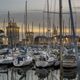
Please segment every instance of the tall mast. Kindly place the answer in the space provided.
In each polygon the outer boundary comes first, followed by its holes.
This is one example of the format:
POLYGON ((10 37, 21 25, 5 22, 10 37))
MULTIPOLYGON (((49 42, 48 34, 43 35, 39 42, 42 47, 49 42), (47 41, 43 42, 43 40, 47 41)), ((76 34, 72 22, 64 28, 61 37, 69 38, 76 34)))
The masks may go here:
POLYGON ((41 26, 39 22, 39 24, 39 37, 40 35, 40 28, 41 26))
POLYGON ((43 35, 45 35, 45 31, 44 22, 44 11, 43 13, 43 35))
POLYGON ((50 36, 50 26, 51 28, 50 24, 50 20, 49 9, 49 0, 47 0, 47 34, 49 38, 50 36))
POLYGON ((25 44, 26 46, 27 42, 27 0, 26 0, 25 5, 25 13, 24 18, 25 30, 25 41, 26 39, 25 44))
POLYGON ((22 25, 22 29, 21 27, 22 35, 22 41, 23 39, 23 35, 24 31, 23 24, 22 25))
POLYGON ((8 10, 8 26, 10 22, 10 12, 8 10))
MULTIPOLYGON (((54 31, 56 30, 55 25, 55 14, 54 12, 53 14, 53 19, 52 30, 52 36, 54 36, 54 31)), ((56 6, 56 0, 54 0, 54 11, 55 13, 56 6)))
POLYGON ((32 32, 33 36, 32 41, 32 46, 34 42, 34 28, 33 30, 34 23, 32 21, 32 32))
POLYGON ((71 33, 71 21, 69 17, 69 36, 71 33))
POLYGON ((63 80, 63 73, 62 60, 62 53, 63 55, 62 49, 62 45, 63 47, 62 42, 62 0, 59 0, 59 20, 60 32, 60 47, 61 45, 60 50, 60 80, 63 80))
POLYGON ((75 44, 75 39, 76 35, 75 30, 73 17, 72 9, 71 0, 68 0, 69 4, 70 15, 71 21, 71 28, 73 37, 72 38, 72 39, 75 44))
POLYGON ((28 28, 27 32, 30 32, 29 24, 28 23, 28 28))
POLYGON ((64 19, 63 22, 63 32, 62 30, 63 33, 63 37, 64 35, 64 19))
POLYGON ((34 32, 33 29, 33 21, 32 24, 32 32, 34 32))
POLYGON ((78 52, 76 39, 76 35, 74 23, 72 10, 71 0, 68 0, 69 4, 70 13, 71 23, 71 28, 72 32, 71 30, 72 34, 73 38, 72 36, 72 42, 75 44, 73 45, 75 49, 75 52, 73 53, 76 53, 76 57, 78 60, 78 53, 77 55, 78 52))
POLYGON ((26 31, 25 32, 27 33, 27 0, 26 0, 25 7, 25 29, 26 31))

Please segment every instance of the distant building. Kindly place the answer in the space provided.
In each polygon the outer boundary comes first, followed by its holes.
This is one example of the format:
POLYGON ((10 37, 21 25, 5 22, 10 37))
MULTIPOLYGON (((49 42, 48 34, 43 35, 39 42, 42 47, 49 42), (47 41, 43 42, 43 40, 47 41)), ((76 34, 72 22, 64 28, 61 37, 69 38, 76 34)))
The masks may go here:
POLYGON ((8 39, 5 35, 4 31, 2 30, 0 30, 0 45, 8 45, 8 39))
POLYGON ((48 44, 48 38, 45 36, 36 36, 34 40, 34 44, 38 44, 42 45, 46 44, 44 45, 48 44))
POLYGON ((10 22, 6 28, 7 32, 8 39, 8 43, 11 47, 12 46, 16 45, 19 41, 19 28, 16 23, 12 22, 10 22))
POLYGON ((33 44, 34 40, 34 32, 26 32, 26 41, 25 39, 26 42, 24 43, 29 44, 33 44))
POLYGON ((57 35, 58 33, 57 29, 55 28, 54 27, 52 34, 53 37, 57 35))

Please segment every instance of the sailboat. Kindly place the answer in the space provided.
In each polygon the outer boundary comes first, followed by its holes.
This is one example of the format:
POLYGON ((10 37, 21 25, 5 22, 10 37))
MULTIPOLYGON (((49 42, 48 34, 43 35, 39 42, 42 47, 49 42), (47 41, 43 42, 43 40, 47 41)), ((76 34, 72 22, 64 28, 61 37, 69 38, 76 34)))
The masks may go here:
POLYGON ((22 67, 30 65, 33 61, 32 57, 27 55, 20 55, 18 56, 14 59, 13 64, 15 67, 22 67))
POLYGON ((50 54, 46 53, 48 52, 42 51, 42 53, 38 59, 37 57, 37 60, 35 62, 36 67, 43 67, 43 68, 52 66, 52 64, 53 66, 55 62, 55 58, 48 55, 50 54))
POLYGON ((77 61, 75 55, 76 54, 67 54, 63 56, 63 68, 73 68, 77 67, 77 61))
POLYGON ((0 65, 13 65, 13 58, 11 54, 3 54, 5 55, 0 55, 0 65))
POLYGON ((22 67, 30 65, 33 61, 33 57, 32 59, 31 55, 27 54, 30 52, 28 52, 28 48, 24 49, 24 54, 22 51, 21 54, 15 57, 13 61, 13 65, 16 67, 22 67))
MULTIPOLYGON (((9 48, 2 48, 0 51, 0 65, 12 65, 13 63, 13 59, 12 54, 9 53, 9 48)), ((8 11, 8 17, 9 21, 8 19, 8 26, 9 24, 10 17, 9 19, 10 16, 8 11)))
POLYGON ((9 48, 0 48, 0 55, 3 54, 7 53, 8 49, 9 48))
POLYGON ((75 31, 73 18, 72 9, 71 0, 68 0, 69 4, 70 14, 71 19, 71 23, 72 37, 72 42, 70 47, 71 47, 68 51, 68 53, 67 54, 63 56, 63 61, 62 64, 63 62, 63 67, 66 68, 72 68, 77 67, 77 50, 76 41, 75 37, 76 39, 76 35, 75 31))

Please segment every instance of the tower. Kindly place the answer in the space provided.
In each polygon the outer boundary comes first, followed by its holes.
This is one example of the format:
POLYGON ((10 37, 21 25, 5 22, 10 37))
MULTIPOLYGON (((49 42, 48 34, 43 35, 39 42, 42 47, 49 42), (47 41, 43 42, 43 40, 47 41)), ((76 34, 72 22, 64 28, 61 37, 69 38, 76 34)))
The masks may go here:
POLYGON ((8 10, 8 26, 6 28, 7 33, 8 41, 9 46, 12 47, 16 45, 19 41, 19 28, 15 22, 13 21, 15 20, 11 21, 10 18, 10 12, 8 10))

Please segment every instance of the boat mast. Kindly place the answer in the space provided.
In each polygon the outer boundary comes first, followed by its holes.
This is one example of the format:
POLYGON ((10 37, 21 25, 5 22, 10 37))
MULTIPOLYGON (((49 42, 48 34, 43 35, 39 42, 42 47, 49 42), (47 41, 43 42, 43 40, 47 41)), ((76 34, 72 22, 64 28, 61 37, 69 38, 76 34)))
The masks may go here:
POLYGON ((27 33, 28 32, 30 32, 29 23, 27 27, 28 27, 27 33))
POLYGON ((73 16, 72 9, 71 0, 68 0, 69 4, 70 14, 71 22, 71 26, 72 38, 72 42, 74 43, 73 47, 74 45, 74 52, 76 55, 77 60, 78 58, 78 53, 77 55, 78 52, 76 39, 76 33, 75 29, 73 16))
MULTIPOLYGON (((52 30, 53 28, 52 33, 52 38, 54 35, 55 30, 56 32, 55 21, 55 14, 54 12, 53 14, 53 19, 52 30)), ((54 0, 54 11, 55 13, 56 7, 56 0, 54 0)))
MULTIPOLYGON (((25 39, 27 40, 27 30, 28 32, 27 27, 27 0, 26 0, 25 7, 25 17, 24 15, 25 21, 25 39)), ((27 45, 27 41, 26 42, 27 45)))
POLYGON ((71 21, 69 17, 69 36, 71 33, 71 21))
POLYGON ((33 27, 33 21, 32 24, 32 34, 34 32, 33 27))
POLYGON ((72 9, 71 0, 68 0, 69 4, 70 15, 71 21, 71 25, 72 35, 72 37, 73 35, 72 40, 76 46, 76 40, 75 39, 76 35, 75 30, 73 17, 72 9))
POLYGON ((23 36, 24 31, 23 24, 22 25, 21 31, 22 33, 22 41, 24 37, 23 36))
POLYGON ((60 80, 63 80, 63 72, 62 59, 62 53, 63 55, 62 49, 62 45, 63 47, 62 42, 62 0, 59 0, 59 20, 60 32, 60 80))
POLYGON ((32 21, 32 31, 33 37, 32 44, 33 46, 34 40, 34 27, 33 29, 34 23, 32 21))
POLYGON ((27 0, 26 0, 25 9, 25 14, 26 12, 25 17, 25 21, 26 33, 27 31, 27 0))
POLYGON ((63 32, 63 38, 64 36, 64 19, 63 22, 63 29, 62 34, 63 32))
POLYGON ((10 23, 10 12, 8 10, 8 27, 10 23))
POLYGON ((43 12, 43 36, 45 36, 45 32, 44 21, 44 10, 43 12))
POLYGON ((49 0, 47 0, 47 35, 49 38, 51 34, 50 33, 50 20, 49 9, 49 0))
POLYGON ((41 26, 39 22, 39 37, 40 35, 40 31, 41 27, 40 29, 41 26))

